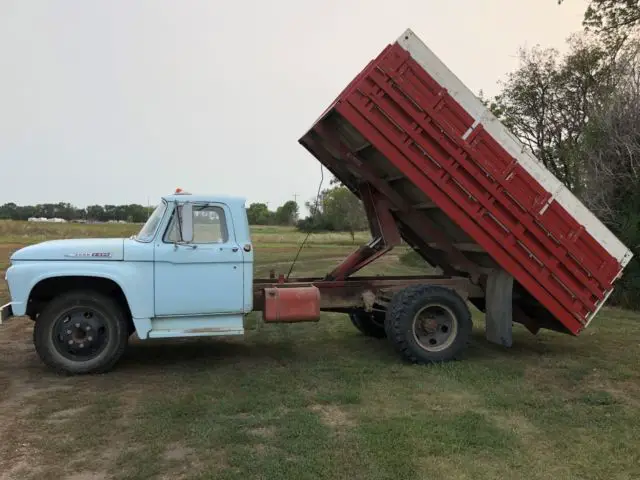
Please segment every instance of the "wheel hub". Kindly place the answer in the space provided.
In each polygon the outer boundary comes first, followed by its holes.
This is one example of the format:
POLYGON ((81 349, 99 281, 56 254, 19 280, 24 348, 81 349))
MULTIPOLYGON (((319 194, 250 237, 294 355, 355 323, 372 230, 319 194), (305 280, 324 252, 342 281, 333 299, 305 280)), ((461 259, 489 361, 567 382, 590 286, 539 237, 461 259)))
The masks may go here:
POLYGON ((89 359, 96 356, 104 347, 106 338, 106 325, 103 318, 95 312, 85 309, 77 309, 66 314, 58 318, 54 332, 56 348, 62 355, 68 358, 78 358, 89 359))
POLYGON ((449 308, 442 305, 430 305, 421 309, 416 315, 414 319, 413 335, 420 347, 429 351, 439 351, 445 349, 454 341, 457 331, 457 323, 455 317, 449 308))

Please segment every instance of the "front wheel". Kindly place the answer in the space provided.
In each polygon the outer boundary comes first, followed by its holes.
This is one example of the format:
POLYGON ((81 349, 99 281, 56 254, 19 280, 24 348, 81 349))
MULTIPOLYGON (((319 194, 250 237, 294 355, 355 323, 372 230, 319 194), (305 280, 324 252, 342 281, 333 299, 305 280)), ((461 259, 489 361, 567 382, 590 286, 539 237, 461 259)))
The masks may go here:
POLYGON ((418 285, 409 287, 395 294, 391 301, 385 325, 388 337, 398 352, 409 361, 420 364, 442 362, 456 359, 468 344, 472 331, 472 321, 470 312, 464 300, 453 290, 438 286, 418 285))
POLYGON ((128 338, 128 327, 124 313, 118 304, 110 298, 97 292, 87 291, 68 292, 55 298, 47 304, 35 322, 33 336, 36 351, 43 362, 56 371, 71 374, 101 373, 110 370, 121 357, 126 347, 128 338))

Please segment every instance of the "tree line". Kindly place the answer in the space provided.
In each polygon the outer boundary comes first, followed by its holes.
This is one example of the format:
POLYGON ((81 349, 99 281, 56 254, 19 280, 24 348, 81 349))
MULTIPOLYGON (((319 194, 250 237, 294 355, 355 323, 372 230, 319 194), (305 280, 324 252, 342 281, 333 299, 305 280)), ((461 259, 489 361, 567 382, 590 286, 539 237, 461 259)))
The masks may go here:
POLYGON ((58 203, 50 203, 20 206, 13 203, 7 203, 0 206, 0 219, 6 219, 24 221, 32 217, 51 218, 60 218, 69 221, 96 221, 100 222, 113 221, 124 221, 138 223, 145 222, 154 208, 137 204, 119 205, 91 205, 85 208, 80 208, 68 203, 60 202, 58 203))
MULTIPOLYGON (((305 203, 311 214, 300 220, 298 203, 294 201, 288 201, 271 211, 266 203, 251 203, 247 208, 248 221, 250 225, 294 226, 304 231, 355 231, 367 228, 366 218, 360 202, 347 188, 336 184, 334 179, 332 187, 322 191, 317 208, 314 200, 305 203)), ((60 202, 21 206, 11 202, 0 206, 0 219, 25 221, 32 217, 51 218, 59 218, 69 221, 93 221, 97 222, 120 221, 135 223, 144 223, 154 208, 136 204, 114 205, 91 205, 85 208, 80 208, 68 203, 60 202)))

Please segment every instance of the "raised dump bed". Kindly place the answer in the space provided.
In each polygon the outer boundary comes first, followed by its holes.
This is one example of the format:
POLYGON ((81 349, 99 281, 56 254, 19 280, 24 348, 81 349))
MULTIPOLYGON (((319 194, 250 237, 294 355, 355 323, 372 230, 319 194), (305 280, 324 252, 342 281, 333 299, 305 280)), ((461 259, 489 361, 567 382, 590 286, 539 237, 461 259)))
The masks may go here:
MULTIPOLYGON (((486 299, 471 299, 481 310, 494 309, 493 317, 508 314, 509 329, 511 320, 525 324, 534 334, 540 327, 576 334, 588 325, 611 293, 632 253, 530 152, 505 127, 412 31, 408 30, 363 69, 299 141, 358 197, 370 192, 386 200, 403 239, 427 261, 447 275, 468 277, 486 291, 486 299)), ((501 343, 510 343, 510 334, 501 343)))

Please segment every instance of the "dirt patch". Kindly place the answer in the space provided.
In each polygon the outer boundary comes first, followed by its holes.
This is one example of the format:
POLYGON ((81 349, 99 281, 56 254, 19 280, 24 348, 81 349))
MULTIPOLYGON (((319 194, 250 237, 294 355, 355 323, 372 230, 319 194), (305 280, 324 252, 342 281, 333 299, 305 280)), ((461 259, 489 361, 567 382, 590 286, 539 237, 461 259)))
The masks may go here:
POLYGON ((253 447, 257 454, 263 456, 267 454, 268 448, 266 445, 262 444, 257 444, 253 447))
POLYGON ((511 431, 521 437, 529 436, 537 434, 539 430, 525 417, 519 414, 497 415, 494 413, 487 412, 488 418, 495 422, 498 427, 508 431, 511 431))
POLYGON ((611 395, 615 401, 635 408, 640 408, 640 383, 637 381, 613 381, 603 377, 599 371, 594 371, 585 378, 581 389, 586 392, 591 392, 598 391, 605 392, 611 395))
POLYGON ((321 420, 325 425, 335 429, 355 426, 356 424, 343 409, 336 405, 312 405, 310 409, 320 415, 321 420))
POLYGON ((89 472, 79 472, 70 476, 64 477, 64 480, 104 480, 108 478, 105 473, 89 472))
POLYGON ((0 475, 0 480, 14 480, 17 478, 21 478, 24 476, 34 476, 36 477, 43 473, 43 468, 34 464, 30 459, 34 458, 35 452, 29 445, 19 446, 17 451, 15 451, 10 462, 6 462, 7 468, 3 468, 2 472, 0 475))
POLYGON ((24 247, 24 244, 14 243, 5 243, 0 245, 0 264, 7 262, 10 256, 18 250, 24 247))
MULTIPOLYGON (((164 459, 168 462, 167 466, 162 468, 162 473, 160 478, 164 480, 179 480, 192 478, 202 472, 204 467, 195 451, 179 444, 174 444, 165 451, 164 459)), ((218 471, 223 471, 229 468, 229 464, 226 451, 222 450, 213 450, 207 453, 207 460, 216 467, 218 471)))
POLYGON ((52 398, 58 393, 73 388, 64 384, 66 380, 44 378, 33 369, 32 362, 37 361, 31 348, 27 354, 23 347, 25 343, 29 343, 30 335, 24 335, 24 326, 20 324, 23 319, 18 319, 6 325, 2 332, 3 340, 0 344, 0 387, 2 391, 0 398, 0 468, 0 479, 13 479, 31 475, 37 477, 47 470, 43 463, 41 451, 38 447, 42 434, 42 424, 32 428, 32 415, 37 409, 37 400, 41 398, 52 398), (23 337, 21 341, 12 340, 19 336, 23 337))
POLYGON ((65 422, 71 420, 75 418, 81 414, 89 408, 87 405, 82 407, 72 408, 65 409, 52 413, 47 420, 48 423, 60 423, 65 422))
POLYGON ((475 410, 482 403, 479 397, 467 391, 459 391, 445 390, 443 391, 428 391, 416 393, 414 397, 419 403, 434 411, 438 411, 453 413, 458 413, 471 409, 475 410))
POLYGON ((556 396, 560 395, 567 400, 578 400, 587 396, 595 396, 593 401, 599 401, 595 398, 599 395, 605 396, 610 395, 613 401, 635 408, 640 408, 640 384, 637 378, 631 380, 619 381, 609 378, 609 372, 585 366, 569 365, 566 369, 550 368, 530 367, 525 370, 525 381, 536 388, 537 392, 543 392, 550 396, 556 396))
POLYGON ((563 369, 559 365, 547 366, 544 365, 540 366, 529 366, 524 369, 524 380, 525 386, 531 387, 540 393, 544 392, 548 395, 555 395, 560 394, 564 395, 569 394, 575 390, 576 385, 579 385, 582 381, 579 377, 578 371, 572 371, 570 367, 563 369))
POLYGON ((276 427, 258 427, 260 428, 255 428, 248 431, 252 435, 264 438, 271 438, 275 435, 276 431, 276 427))
POLYGON ((189 455, 193 454, 193 450, 183 446, 179 444, 173 444, 168 446, 164 454, 164 459, 171 461, 181 461, 186 459, 189 455))

